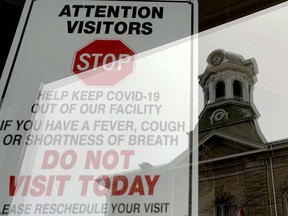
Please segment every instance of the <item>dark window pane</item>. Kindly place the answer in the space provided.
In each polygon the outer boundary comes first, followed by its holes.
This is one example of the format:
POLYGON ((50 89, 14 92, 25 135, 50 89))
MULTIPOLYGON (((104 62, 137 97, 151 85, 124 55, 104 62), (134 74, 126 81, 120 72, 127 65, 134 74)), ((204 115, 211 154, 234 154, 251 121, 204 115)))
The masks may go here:
POLYGON ((223 81, 221 81, 217 83, 216 86, 216 98, 220 98, 225 96, 225 85, 223 81))
POLYGON ((234 97, 235 96, 242 97, 242 87, 240 82, 238 81, 234 81, 233 86, 234 97))

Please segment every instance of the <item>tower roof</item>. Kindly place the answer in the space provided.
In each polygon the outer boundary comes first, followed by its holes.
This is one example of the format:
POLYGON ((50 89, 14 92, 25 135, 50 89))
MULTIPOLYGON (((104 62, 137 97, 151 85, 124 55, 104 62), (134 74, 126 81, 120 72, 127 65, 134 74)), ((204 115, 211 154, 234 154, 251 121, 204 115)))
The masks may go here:
POLYGON ((256 61, 254 58, 245 59, 242 55, 230 52, 228 52, 222 49, 217 49, 210 53, 206 60, 208 64, 203 74, 199 75, 199 83, 203 89, 203 86, 204 88, 206 82, 212 74, 214 74, 220 71, 228 71, 232 69, 240 71, 246 74, 249 79, 250 83, 253 84, 257 82, 257 80, 256 76, 258 73, 258 69, 256 61))

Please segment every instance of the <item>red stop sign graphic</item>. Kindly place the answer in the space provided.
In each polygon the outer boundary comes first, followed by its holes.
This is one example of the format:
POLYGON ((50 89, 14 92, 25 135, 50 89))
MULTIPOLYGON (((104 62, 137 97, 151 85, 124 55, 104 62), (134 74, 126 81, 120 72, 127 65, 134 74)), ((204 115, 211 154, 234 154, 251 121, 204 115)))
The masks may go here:
POLYGON ((127 76, 133 72, 134 58, 135 52, 120 40, 95 40, 82 48, 75 52, 72 70, 76 75, 88 85, 114 85, 127 76))

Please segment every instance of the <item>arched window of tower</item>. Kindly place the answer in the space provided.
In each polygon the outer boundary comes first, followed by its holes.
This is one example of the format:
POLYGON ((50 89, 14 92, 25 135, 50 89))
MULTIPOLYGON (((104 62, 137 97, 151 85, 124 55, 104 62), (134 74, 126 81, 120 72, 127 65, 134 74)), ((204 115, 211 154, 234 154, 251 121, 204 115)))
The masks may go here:
POLYGON ((216 100, 226 99, 225 98, 225 85, 224 81, 219 81, 216 85, 216 100))
POLYGON ((233 83, 233 91, 234 99, 238 100, 242 100, 243 98, 243 91, 241 82, 237 80, 236 79, 233 83))

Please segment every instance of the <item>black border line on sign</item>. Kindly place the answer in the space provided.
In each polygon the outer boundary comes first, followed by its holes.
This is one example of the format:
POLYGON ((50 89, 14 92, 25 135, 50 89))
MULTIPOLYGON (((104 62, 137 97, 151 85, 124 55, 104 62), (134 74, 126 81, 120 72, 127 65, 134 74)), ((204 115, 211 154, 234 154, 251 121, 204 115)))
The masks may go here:
MULTIPOLYGON (((190 110, 189 115, 190 113, 190 119, 188 120, 189 124, 189 130, 191 129, 192 131, 188 131, 188 165, 187 166, 188 170, 188 201, 187 199, 188 205, 188 216, 192 216, 192 193, 193 195, 192 185, 193 180, 192 171, 193 156, 192 155, 193 147, 192 143, 193 141, 192 137, 191 137, 193 133, 193 128, 191 127, 192 121, 191 119, 193 115, 193 89, 193 67, 192 65, 194 49, 193 45, 193 41, 190 41, 191 48, 191 52, 190 69, 192 70, 190 73, 190 95, 192 92, 192 97, 191 94, 189 98, 190 100, 190 110)), ((190 2, 188 3, 191 4, 191 36, 195 33, 194 24, 194 19, 196 15, 194 13, 194 4, 190 2)))
POLYGON ((185 0, 179 1, 175 0, 171 1, 167 0, 85 0, 88 1, 111 1, 122 2, 126 1, 127 2, 161 2, 170 3, 168 2, 175 3, 186 3, 190 4, 191 3, 190 0, 186 0, 185 2, 185 0))
MULTIPOLYGON (((0 101, 0 110, 1 110, 8 88, 12 75, 18 56, 20 49, 28 23, 33 7, 34 4, 36 0, 32 0, 32 1, 29 7, 28 11, 18 44, 15 53, 7 79, 0 101)), ((197 9, 198 5, 195 7, 196 6, 194 5, 199 3, 197 1, 189 0, 178 1, 176 0, 171 1, 167 0, 133 0, 133 2, 153 2, 176 3, 183 3, 190 4, 191 6, 191 35, 199 33, 198 32, 198 27, 197 22, 198 24, 198 11, 194 12, 195 8, 197 9)), ((193 164, 192 153, 193 150, 192 145, 193 139, 191 136, 193 132, 194 131, 190 131, 189 138, 188 148, 189 160, 188 168, 189 172, 189 176, 188 183, 189 187, 188 191, 188 215, 191 216, 192 214, 192 198, 193 194, 192 187, 192 162, 193 164)), ((102 2, 100 1, 121 2, 131 2, 131 0, 87 0, 85 1, 97 2, 95 1, 102 2)), ((192 99, 191 97, 191 104, 193 107, 192 99)), ((189 84, 192 84, 189 86, 193 86, 193 82, 189 84)), ((191 54, 193 55, 193 49, 191 54)))
POLYGON ((17 47, 13 61, 10 69, 9 72, 5 86, 1 97, 0 104, 0 111, 3 103, 10 81, 16 62, 19 52, 24 36, 28 23, 33 6, 33 5, 36 0, 32 0, 32 1, 29 8, 27 15, 22 32, 17 47))

